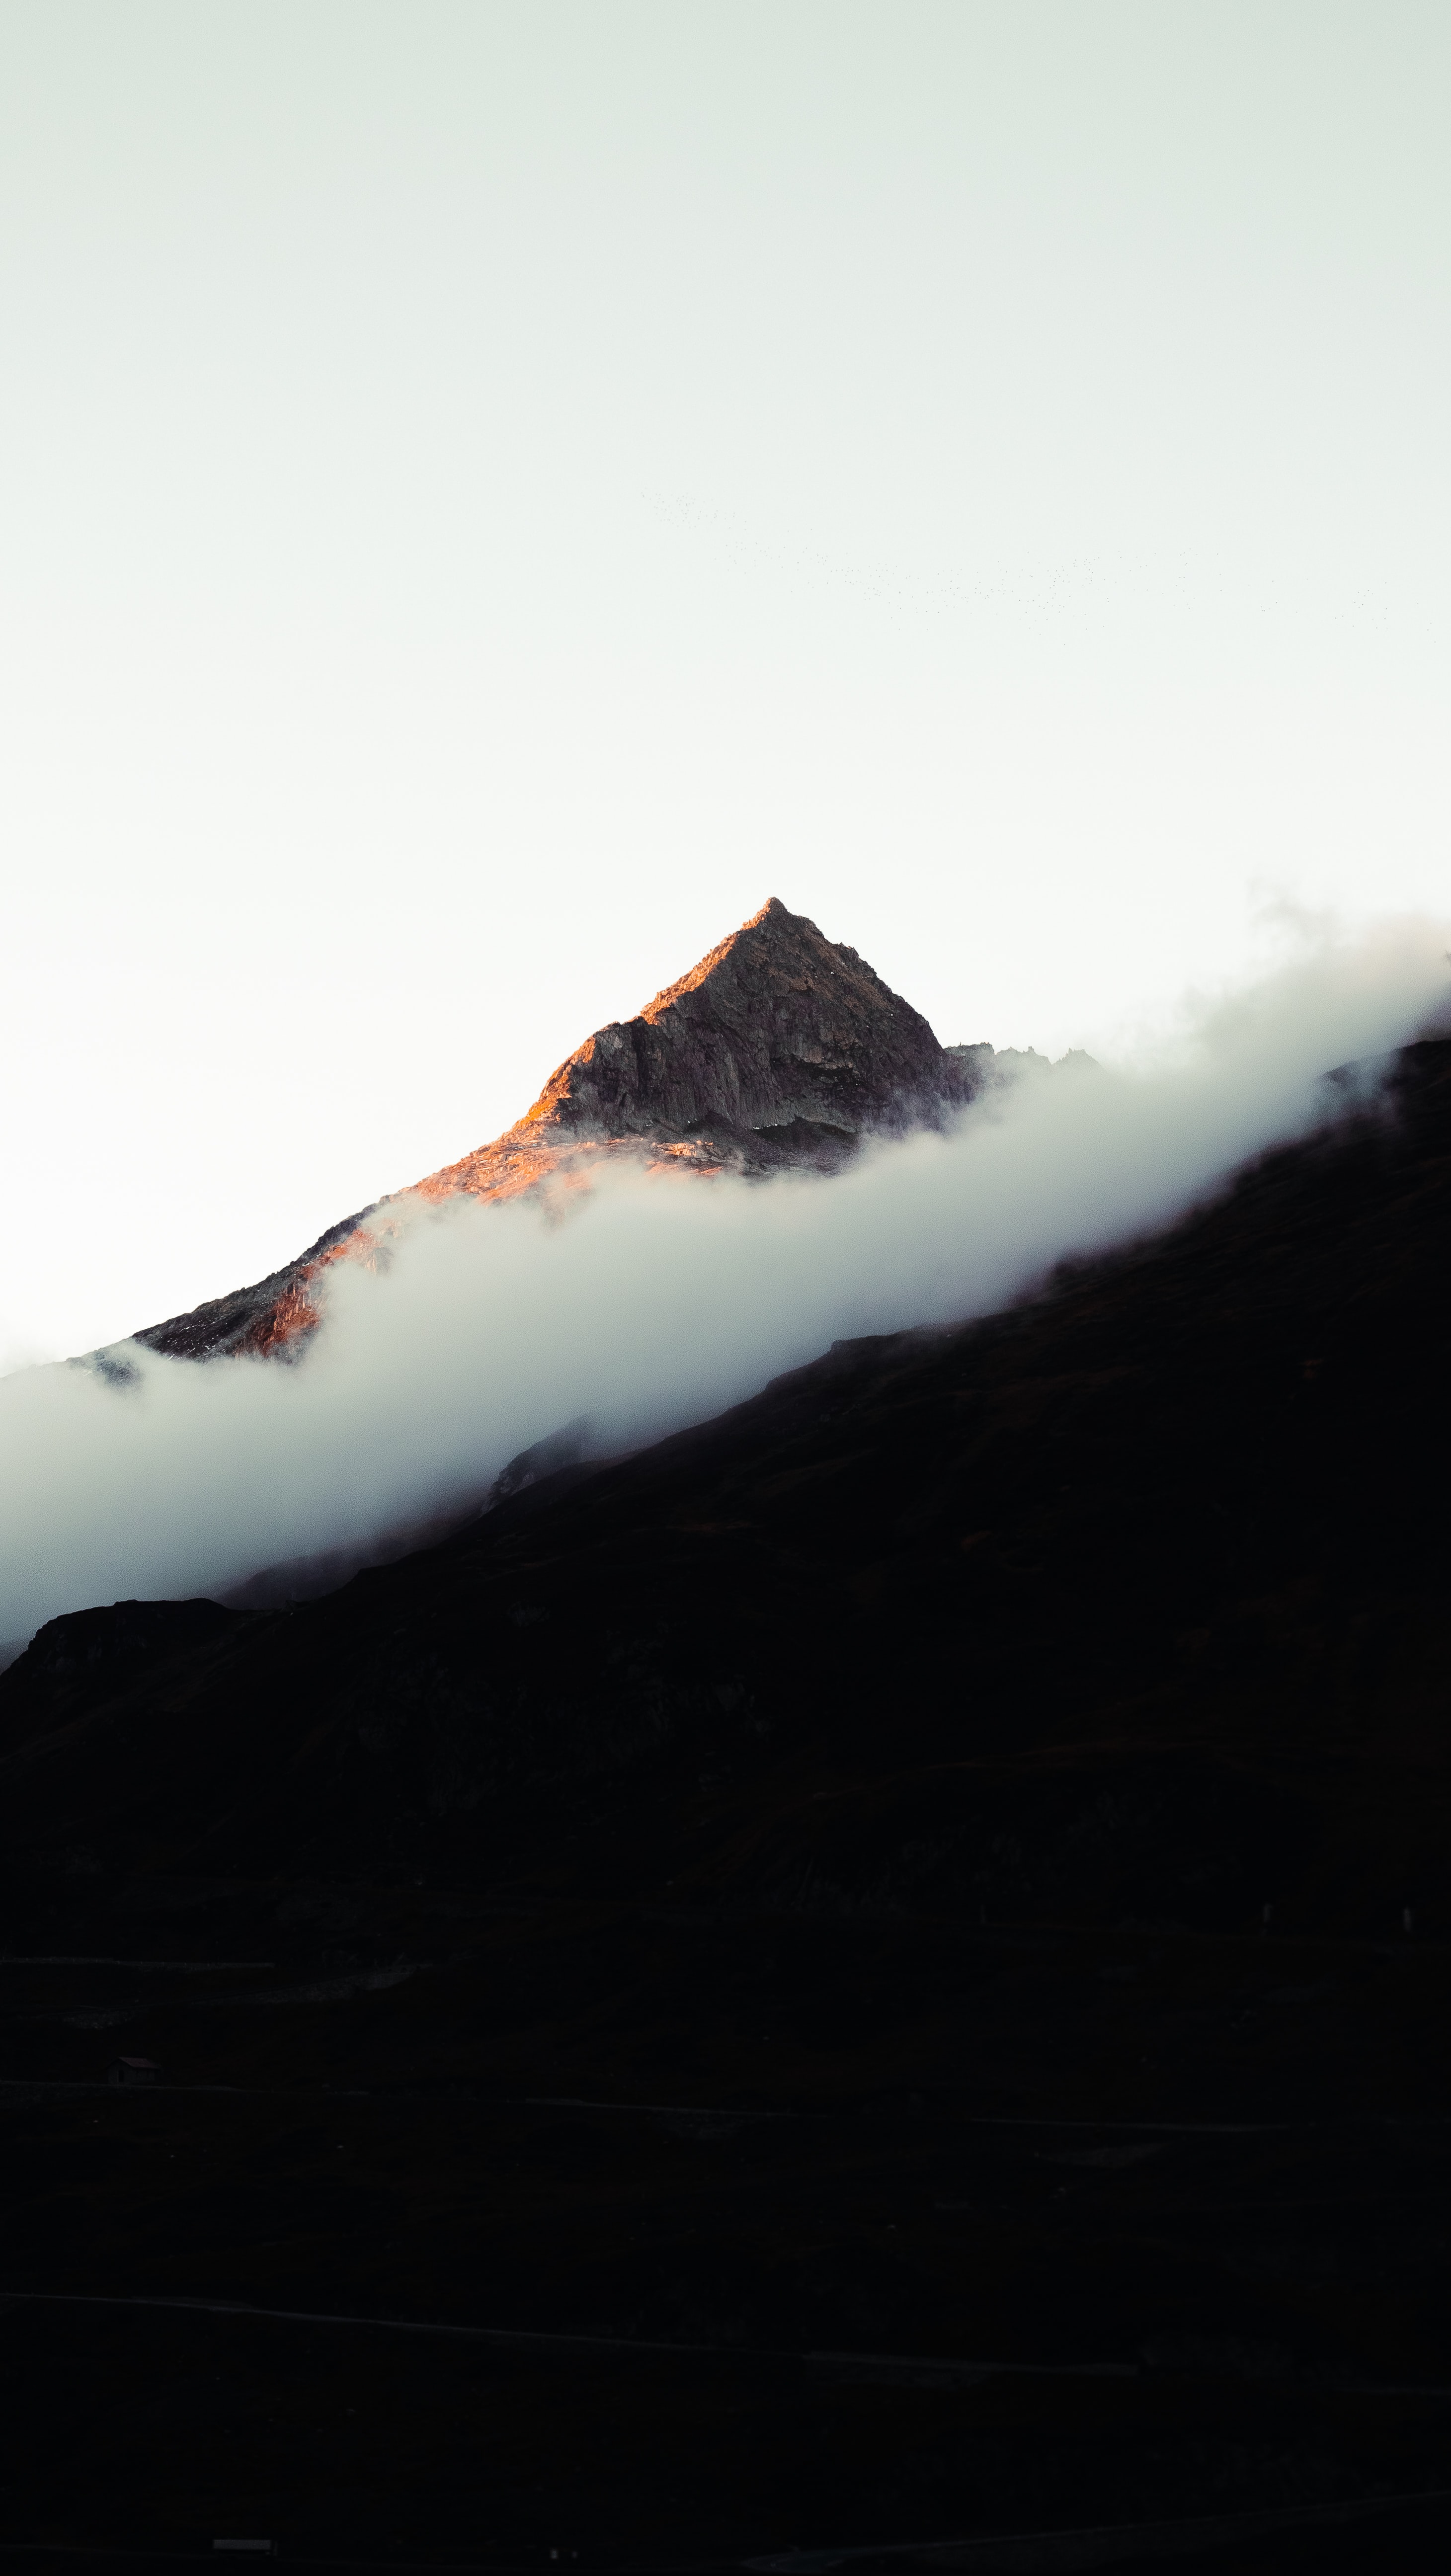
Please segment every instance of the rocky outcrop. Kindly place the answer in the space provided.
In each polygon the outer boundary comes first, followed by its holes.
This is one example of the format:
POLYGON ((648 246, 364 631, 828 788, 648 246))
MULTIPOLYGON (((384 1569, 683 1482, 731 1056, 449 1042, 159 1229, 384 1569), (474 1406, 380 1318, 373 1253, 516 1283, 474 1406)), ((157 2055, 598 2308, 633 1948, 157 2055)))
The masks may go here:
POLYGON ((941 1047, 926 1020, 848 946, 832 944, 812 922, 775 899, 628 1022, 611 1024, 588 1039, 552 1077, 516 1132, 679 1140, 706 1134, 730 1141, 748 1162, 796 1158, 820 1136, 833 1146, 870 1128, 916 1123, 939 1112, 945 1099, 971 1096, 954 1052, 941 1047))
MULTIPOLYGON (((369 1207, 331 1227, 293 1263, 258 1281, 134 1334, 133 1340, 168 1356, 197 1359, 248 1352, 263 1355, 287 1350, 317 1322, 319 1311, 311 1290, 330 1261, 377 1247, 364 1228, 375 1210, 369 1207)), ((110 1354, 92 1354, 93 1363, 111 1375, 110 1354)))
MULTIPOLYGON (((853 948, 828 941, 815 924, 774 899, 631 1019, 596 1030, 554 1073, 533 1105, 506 1134, 417 1183, 413 1195, 435 1200, 462 1194, 493 1200, 558 1186, 584 1186, 600 1162, 625 1158, 707 1173, 839 1168, 867 1133, 896 1133, 940 1122, 993 1078, 990 1046, 942 1047, 925 1018, 888 986, 853 948)), ((320 1288, 329 1264, 341 1258, 373 1260, 399 1220, 401 1193, 333 1226, 288 1269, 138 1333, 134 1339, 160 1353, 193 1359, 240 1353, 297 1355, 320 1318, 320 1288)))

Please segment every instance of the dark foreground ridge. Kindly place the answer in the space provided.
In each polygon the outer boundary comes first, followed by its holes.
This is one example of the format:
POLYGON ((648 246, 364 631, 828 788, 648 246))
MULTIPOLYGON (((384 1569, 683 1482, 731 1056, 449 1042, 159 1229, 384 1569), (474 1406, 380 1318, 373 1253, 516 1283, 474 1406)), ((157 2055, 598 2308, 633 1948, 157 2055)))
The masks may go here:
POLYGON ((12 2539, 205 2553, 217 2534, 270 2536, 303 2561, 605 2567, 1429 2570, 1451 2540, 1451 2265, 1443 2213, 1451 2152, 1447 1438, 1451 1408, 1451 1043, 1404 1053, 1381 1106, 1266 1160, 1162 1241, 1063 1275, 1035 1302, 971 1328, 843 1346, 720 1420, 623 1464, 546 1473, 465 1533, 293 1610, 133 1604, 53 1622, 0 1682, 7 2344, 13 2360, 3 2530, 12 2539))

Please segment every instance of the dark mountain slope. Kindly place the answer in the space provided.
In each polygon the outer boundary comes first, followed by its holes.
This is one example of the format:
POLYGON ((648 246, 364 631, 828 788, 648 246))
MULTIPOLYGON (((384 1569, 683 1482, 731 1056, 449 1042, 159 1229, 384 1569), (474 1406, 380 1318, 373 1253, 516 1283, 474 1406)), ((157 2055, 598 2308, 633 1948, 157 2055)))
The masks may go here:
POLYGON ((1451 1044, 1407 1049, 1378 1108, 1265 1160, 1184 1225, 980 1326, 841 1348, 728 1416, 624 1464, 545 1478, 452 1540, 288 1613, 139 1605, 52 1623, 0 1683, 7 1949, 6 2336, 15 2358, 7 2532, 186 2550, 225 2530, 273 2533, 304 2559, 599 2567, 872 2566, 1413 2571, 1442 2565, 1451 2528, 1451 2275, 1444 2216, 1451 2134, 1446 1436, 1451 1398, 1451 1044), (118 2047, 162 2062, 155 2092, 89 2091, 118 2047), (432 2322, 435 2338, 317 2318, 432 2322), (255 2317, 129 2300, 250 2302, 255 2317))
MULTIPOLYGON (((1385 1112, 1265 1160, 1216 1206, 1157 1244, 1059 1281, 1049 1296, 981 1326, 842 1348, 722 1419, 622 1465, 547 1481, 439 1548, 364 1575, 328 1601, 243 1619, 120 1698, 40 1678, 62 1620, 0 1682, 8 1809, 28 1845, 58 1832, 250 1866, 284 1854, 404 1869, 431 1854, 519 1856, 531 1801, 591 1781, 612 1812, 579 1864, 608 1880, 614 1831, 635 1839, 662 1765, 729 1754, 753 1781, 802 1756, 857 1764, 911 1803, 899 1766, 986 1762, 993 1780, 939 1783, 931 1859, 848 1858, 835 1817, 799 1818, 824 1892, 1001 1908, 1141 1908, 1230 1925, 1272 1900, 1367 1923, 1440 1898, 1415 1850, 1439 1832, 1448 1321, 1447 1049, 1408 1054, 1385 1112), (1360 1826, 1363 1776, 1407 1803, 1401 1838, 1332 1861, 1319 1816, 1347 1798, 1360 1826), (1044 1811, 1010 1866, 973 1841, 986 1797, 1044 1811), (1122 1780, 1113 1832, 1075 1834, 1073 1781, 1108 1775, 1122 1780), (1206 1820, 1208 1774, 1217 1800, 1275 1819, 1273 1851, 1206 1820), (1159 1828, 1164 1761, 1187 1783, 1193 1858, 1159 1828)), ((746 1865, 720 1845, 709 1874, 724 1889, 746 1865)), ((748 1879, 767 1868, 754 1788, 748 1879)))

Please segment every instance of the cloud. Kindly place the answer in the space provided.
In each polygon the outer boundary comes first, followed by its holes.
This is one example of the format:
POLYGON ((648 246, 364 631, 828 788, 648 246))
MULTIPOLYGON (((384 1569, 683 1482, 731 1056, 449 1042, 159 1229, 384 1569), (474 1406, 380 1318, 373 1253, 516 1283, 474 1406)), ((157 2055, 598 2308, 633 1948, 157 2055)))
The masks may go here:
POLYGON ((990 1312, 1065 1254, 1103 1247, 1166 1220, 1249 1154, 1325 1115, 1325 1069, 1401 1044, 1445 1007, 1446 932, 1411 922, 1338 943, 1322 930, 1298 961, 1251 987, 1187 1004, 1174 1037, 1135 1062, 1023 1081, 974 1105, 951 1132, 873 1146, 841 1177, 711 1181, 625 1169, 552 1205, 412 1204, 390 1260, 376 1272, 343 1263, 330 1275, 326 1321, 298 1366, 234 1359, 196 1366, 120 1345, 107 1368, 33 1368, 0 1383, 0 1639, 19 1640, 56 1612, 120 1598, 218 1593, 279 1559, 352 1548, 481 1492, 512 1455, 580 1415, 601 1452, 630 1446, 716 1412, 841 1337, 990 1312))

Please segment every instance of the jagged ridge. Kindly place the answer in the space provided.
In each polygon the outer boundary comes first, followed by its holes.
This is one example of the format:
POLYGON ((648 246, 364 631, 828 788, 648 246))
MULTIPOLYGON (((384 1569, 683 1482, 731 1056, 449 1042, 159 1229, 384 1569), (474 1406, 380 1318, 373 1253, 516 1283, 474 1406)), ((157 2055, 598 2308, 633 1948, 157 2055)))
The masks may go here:
MULTIPOLYGON (((867 1132, 898 1132, 935 1122, 976 1095, 993 1064, 990 1045, 942 1047, 925 1018, 888 986, 853 948, 827 940, 816 924, 775 898, 631 1019, 595 1031, 552 1075, 532 1107, 504 1135, 415 1184, 414 1194, 433 1201, 462 1193, 494 1201, 560 1183, 583 1184, 600 1160, 627 1157, 707 1173, 839 1168, 867 1132)), ((377 1257, 381 1213, 409 1193, 397 1193, 334 1225, 292 1264, 254 1284, 136 1333, 135 1340, 160 1353, 187 1358, 296 1351, 321 1317, 315 1286, 333 1260, 377 1257)))

